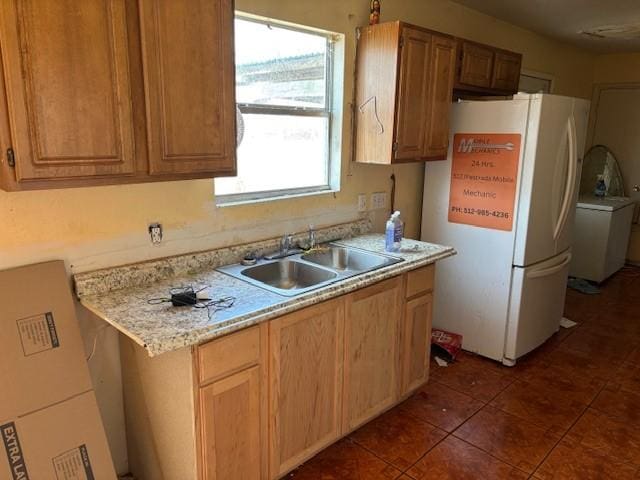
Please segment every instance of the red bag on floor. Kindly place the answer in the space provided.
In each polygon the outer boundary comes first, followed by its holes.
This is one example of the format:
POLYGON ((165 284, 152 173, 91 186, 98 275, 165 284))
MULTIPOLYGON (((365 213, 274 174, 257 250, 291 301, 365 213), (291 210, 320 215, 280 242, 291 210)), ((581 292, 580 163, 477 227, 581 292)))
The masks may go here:
POLYGON ((432 329, 432 336, 431 341, 432 347, 431 351, 433 355, 437 356, 448 362, 453 362, 460 351, 462 347, 462 336, 458 334, 453 333, 438 329, 432 329))

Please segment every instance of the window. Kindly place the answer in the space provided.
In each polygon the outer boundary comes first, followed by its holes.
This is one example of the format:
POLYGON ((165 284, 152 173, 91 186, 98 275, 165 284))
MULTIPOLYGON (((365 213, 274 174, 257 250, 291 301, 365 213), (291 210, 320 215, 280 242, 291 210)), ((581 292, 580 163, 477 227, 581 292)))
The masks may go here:
POLYGON ((332 141, 331 131, 340 127, 341 92, 334 92, 334 76, 335 45, 340 36, 238 15, 235 21, 236 95, 240 130, 244 131, 237 152, 238 176, 215 179, 215 188, 219 203, 243 201, 293 194, 335 190, 339 187, 340 134, 332 141))

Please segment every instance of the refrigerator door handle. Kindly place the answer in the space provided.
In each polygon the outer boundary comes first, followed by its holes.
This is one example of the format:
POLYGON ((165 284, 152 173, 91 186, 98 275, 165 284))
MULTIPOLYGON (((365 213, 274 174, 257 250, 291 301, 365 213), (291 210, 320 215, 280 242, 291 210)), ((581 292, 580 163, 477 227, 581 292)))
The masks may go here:
POLYGON ((559 272, 566 266, 569 264, 572 258, 572 255, 569 251, 563 261, 558 264, 548 268, 540 270, 535 270, 527 272, 526 277, 534 279, 549 276, 559 272))
POLYGON ((554 239, 557 240, 561 234, 563 230, 570 212, 571 202, 574 196, 577 170, 578 165, 577 152, 577 140, 575 120, 572 114, 568 119, 567 124, 567 137, 569 153, 569 163, 567 171, 567 176, 565 189, 565 193, 559 217, 554 230, 554 239))

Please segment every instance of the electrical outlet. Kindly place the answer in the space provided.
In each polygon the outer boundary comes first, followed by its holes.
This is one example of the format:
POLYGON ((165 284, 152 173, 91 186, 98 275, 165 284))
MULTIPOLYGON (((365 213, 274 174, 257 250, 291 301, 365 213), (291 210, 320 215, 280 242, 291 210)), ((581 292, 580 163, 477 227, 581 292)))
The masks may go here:
POLYGON ((152 244, 157 245, 161 243, 163 236, 163 231, 161 223, 152 223, 148 225, 148 230, 152 244))
POLYGON ((358 212, 364 212, 368 209, 367 208, 366 194, 359 194, 358 197, 358 212))
POLYGON ((385 192, 376 192, 371 195, 371 208, 375 210, 379 209, 383 209, 386 207, 387 199, 387 193, 385 192))

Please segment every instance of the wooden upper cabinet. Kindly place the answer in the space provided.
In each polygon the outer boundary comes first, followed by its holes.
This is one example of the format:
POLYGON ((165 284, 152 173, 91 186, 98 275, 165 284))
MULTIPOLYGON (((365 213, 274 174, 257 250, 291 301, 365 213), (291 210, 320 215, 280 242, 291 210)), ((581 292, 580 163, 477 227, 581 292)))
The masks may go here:
POLYGON ((397 21, 364 28, 359 31, 356 65, 355 115, 356 119, 355 141, 355 161, 365 163, 388 164, 393 160, 394 128, 396 105, 396 88, 398 76, 398 54, 400 25, 397 21))
POLYGON ((351 431, 388 408, 395 402, 398 393, 400 320, 402 316, 402 277, 395 277, 350 294, 346 297, 345 318, 345 361, 343 405, 343 433, 351 431))
POLYGON ((459 80, 460 84, 471 86, 488 88, 491 86, 494 55, 493 49, 467 42, 463 42, 461 52, 461 62, 459 80))
POLYGON ((408 27, 401 29, 401 54, 398 98, 397 100, 396 137, 394 149, 394 159, 415 159, 423 156, 429 111, 428 110, 431 63, 431 50, 432 36, 426 32, 408 27))
POLYGON ((521 54, 465 40, 459 39, 459 46, 458 71, 454 89, 461 91, 475 93, 481 95, 510 95, 517 92, 518 88, 522 58, 521 54))
POLYGON ((448 151, 452 87, 455 75, 456 55, 456 43, 454 39, 433 34, 431 48, 431 63, 429 103, 430 107, 428 111, 430 116, 427 123, 427 129, 423 155, 427 158, 445 158, 448 151))
POLYGON ((454 79, 456 56, 456 43, 454 39, 405 27, 402 31, 402 43, 400 71, 400 88, 398 96, 398 107, 396 125, 397 130, 396 137, 395 159, 438 158, 447 157, 452 87, 454 79))
POLYGON ((147 127, 149 158, 149 170, 151 175, 166 174, 206 173, 229 175, 235 174, 235 83, 233 49, 233 0, 140 0, 142 47, 147 115, 147 127))
POLYGON ((125 0, 81 0, 31 1, 3 0, 0 4, 0 39, 7 97, 7 105, 15 162, 15 181, 19 181, 105 176, 122 176, 134 173, 135 150, 125 6, 125 0))
POLYGON ((235 174, 235 88, 233 42, 233 0, 30 0, 2 0, 0 4, 0 156, 0 188, 8 190, 36 189, 203 178, 235 174))
POLYGON ((449 124, 448 112, 451 101, 455 69, 455 38, 401 22, 390 22, 361 29, 359 35, 356 66, 356 118, 355 161, 363 163, 387 164, 411 161, 420 161, 445 158, 449 124))
POLYGON ((495 56, 494 67, 492 77, 491 87, 494 89, 516 92, 518 90, 522 58, 521 55, 501 52, 497 52, 495 56))

